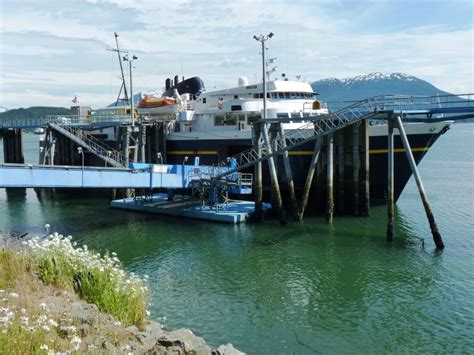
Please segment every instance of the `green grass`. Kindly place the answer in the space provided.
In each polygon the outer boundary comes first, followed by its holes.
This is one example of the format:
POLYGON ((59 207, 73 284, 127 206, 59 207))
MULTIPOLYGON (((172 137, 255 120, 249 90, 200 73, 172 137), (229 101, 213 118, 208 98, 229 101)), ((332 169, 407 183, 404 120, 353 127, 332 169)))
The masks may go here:
POLYGON ((81 248, 73 248, 70 238, 66 238, 56 234, 44 241, 34 240, 29 242, 33 258, 40 276, 45 283, 68 289, 71 288, 85 301, 96 304, 100 310, 111 314, 124 324, 142 326, 146 320, 146 305, 148 298, 148 290, 143 281, 134 275, 128 275, 122 270, 119 260, 114 256, 107 255, 101 256, 91 251, 85 246, 81 248))
MULTIPOLYGON (((54 304, 50 310, 38 300, 49 294, 66 291, 69 295, 76 293, 76 297, 97 305, 98 309, 112 315, 124 325, 135 325, 140 328, 145 325, 147 318, 146 306, 148 299, 148 290, 143 279, 125 273, 115 254, 102 256, 87 249, 87 247, 75 248, 69 238, 54 234, 43 240, 33 239, 27 242, 24 250, 0 249, 0 354, 45 354, 50 351, 68 353, 72 353, 88 351, 86 340, 81 341, 80 334, 77 330, 82 321, 56 310, 54 304), (45 287, 51 287, 48 292, 45 287)), ((105 328, 100 331, 119 337, 127 337, 121 330, 113 328, 105 328)), ((100 344, 93 352, 101 351, 100 344)))

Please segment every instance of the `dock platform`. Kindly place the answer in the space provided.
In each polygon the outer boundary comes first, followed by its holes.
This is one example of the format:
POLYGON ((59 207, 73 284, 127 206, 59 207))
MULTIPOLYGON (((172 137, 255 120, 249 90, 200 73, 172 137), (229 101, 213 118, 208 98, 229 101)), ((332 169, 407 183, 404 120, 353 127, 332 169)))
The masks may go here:
MULTIPOLYGON (((159 193, 148 197, 125 198, 111 201, 111 207, 121 209, 150 213, 197 219, 216 222, 235 224, 245 222, 254 210, 255 205, 253 201, 231 200, 224 205, 214 206, 203 206, 198 202, 191 200, 188 196, 175 195, 172 201, 168 201, 168 195, 164 193, 159 193)), ((269 211, 272 206, 268 203, 264 203, 263 206, 264 211, 269 211)))

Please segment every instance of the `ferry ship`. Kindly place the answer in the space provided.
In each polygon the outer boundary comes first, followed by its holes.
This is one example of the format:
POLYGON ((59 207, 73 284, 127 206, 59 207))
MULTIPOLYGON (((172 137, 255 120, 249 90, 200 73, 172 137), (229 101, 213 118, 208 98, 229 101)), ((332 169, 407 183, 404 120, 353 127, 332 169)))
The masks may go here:
MULTIPOLYGON (((136 100, 136 113, 143 122, 167 121, 166 155, 165 161, 171 164, 191 162, 198 156, 201 164, 212 165, 252 147, 252 123, 260 119, 263 111, 263 96, 262 83, 250 84, 245 77, 239 78, 237 87, 207 92, 202 79, 195 77, 180 81, 176 75, 174 79, 167 79, 165 89, 160 99, 143 96, 141 105, 140 100, 136 100), (154 107, 153 102, 159 103, 154 107)), ((302 81, 294 81, 283 79, 270 80, 266 83, 267 99, 267 117, 282 121, 285 132, 307 125, 312 118, 330 113, 327 105, 319 100, 311 85, 302 81)), ((374 120, 369 126, 370 194, 372 200, 385 201, 387 186, 387 125, 374 120)), ((440 136, 448 130, 452 121, 434 121, 429 123, 413 122, 404 122, 404 127, 410 142, 417 165, 440 136)), ((288 151, 296 190, 302 189, 314 149, 314 141, 288 151)), ((397 130, 395 130, 395 182, 395 199, 399 197, 412 174, 397 130)), ((92 112, 93 120, 98 121, 105 119, 109 121, 111 116, 119 119, 130 114, 130 106, 112 106, 92 112)), ((116 147, 119 141, 118 131, 114 128, 92 132, 99 138, 116 147)), ((263 176, 264 190, 270 191, 270 180, 266 164, 263 164, 263 176)), ((282 174, 281 188, 285 190, 284 174, 282 174)), ((283 169, 282 160, 278 158, 278 165, 283 169)))
MULTIPOLYGON (((199 157, 201 163, 211 165, 251 147, 252 143, 251 123, 260 119, 263 111, 263 96, 262 83, 250 85, 245 77, 239 78, 237 87, 227 89, 207 92, 201 79, 196 77, 179 82, 176 76, 172 86, 169 78, 163 97, 177 97, 176 112, 176 119, 170 119, 167 141, 167 163, 182 163, 186 156, 191 162, 194 157, 199 157)), ((285 131, 296 129, 308 123, 311 117, 328 114, 329 110, 324 102, 319 101, 310 84, 300 81, 283 80, 271 80, 266 83, 267 99, 267 117, 281 119, 285 131)), ((372 121, 369 128, 370 184, 371 199, 385 200, 387 186, 387 125, 372 121)), ((416 162, 419 163, 440 135, 449 130, 450 120, 441 122, 423 123, 409 122, 404 125, 416 162)), ((302 188, 314 149, 314 141, 289 152, 290 162, 296 189, 302 188)), ((401 142, 398 136, 398 130, 395 130, 395 198, 398 198, 412 174, 401 142)), ((264 189, 269 187, 270 180, 264 167, 264 189)), ((170 108, 156 108, 155 112, 169 112, 170 108)), ((153 119, 149 112, 140 113, 153 119)), ((280 187, 286 188, 283 182, 280 187)))

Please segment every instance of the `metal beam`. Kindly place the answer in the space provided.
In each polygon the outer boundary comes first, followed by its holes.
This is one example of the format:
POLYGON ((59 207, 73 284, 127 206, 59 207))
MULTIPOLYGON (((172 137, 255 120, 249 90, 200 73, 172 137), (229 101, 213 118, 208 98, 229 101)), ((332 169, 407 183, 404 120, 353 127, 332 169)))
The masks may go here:
POLYGON ((442 238, 440 234, 429 203, 428 198, 421 179, 412 151, 403 126, 400 116, 396 116, 396 121, 399 131, 402 142, 407 156, 411 169, 417 185, 420 196, 422 200, 426 215, 430 225, 430 227, 435 244, 438 249, 444 249, 444 244, 442 238))

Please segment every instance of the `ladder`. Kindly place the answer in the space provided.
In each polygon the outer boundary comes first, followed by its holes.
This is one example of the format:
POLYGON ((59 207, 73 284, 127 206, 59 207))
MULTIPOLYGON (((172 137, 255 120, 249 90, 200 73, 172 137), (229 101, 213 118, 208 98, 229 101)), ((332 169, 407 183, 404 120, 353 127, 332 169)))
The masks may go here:
POLYGON ((86 133, 83 130, 69 126, 61 125, 49 121, 49 127, 64 135, 82 147, 86 149, 110 165, 119 168, 127 167, 126 158, 123 154, 116 150, 112 149, 93 136, 86 133))

